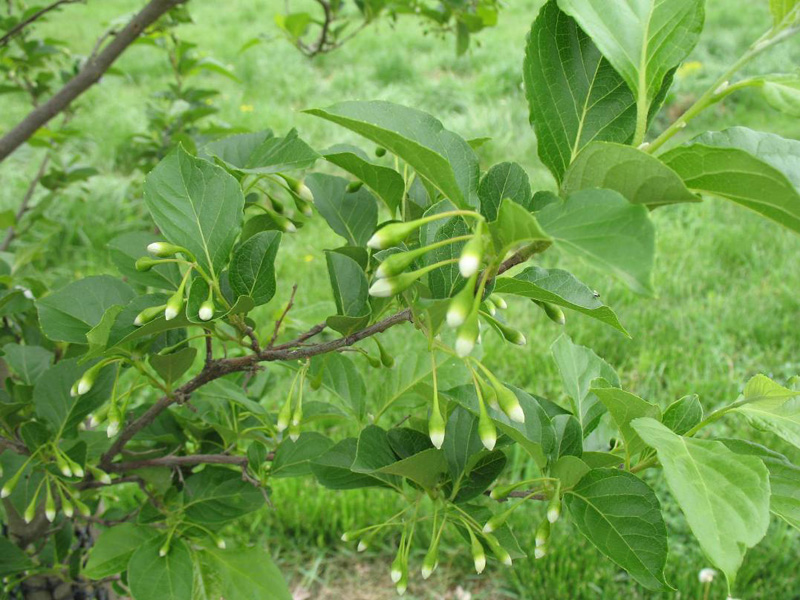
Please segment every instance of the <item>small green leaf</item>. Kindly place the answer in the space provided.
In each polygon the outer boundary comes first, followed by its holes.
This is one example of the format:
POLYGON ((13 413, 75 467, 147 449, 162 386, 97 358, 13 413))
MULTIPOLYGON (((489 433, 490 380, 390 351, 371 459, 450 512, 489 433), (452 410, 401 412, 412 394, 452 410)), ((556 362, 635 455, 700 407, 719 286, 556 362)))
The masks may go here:
POLYGON ((452 502, 459 503, 466 502, 479 496, 500 476, 507 463, 507 457, 502 450, 496 449, 490 452, 481 451, 477 459, 473 461, 466 474, 460 479, 458 490, 452 502))
POLYGON ((192 365, 197 354, 197 349, 192 347, 186 347, 168 354, 154 354, 149 357, 149 363, 162 379, 169 385, 178 380, 192 365))
POLYGON ((592 384, 591 392, 596 395, 606 408, 621 432, 625 445, 626 454, 629 460, 644 449, 645 445, 632 427, 631 422, 635 419, 642 417, 649 417, 661 422, 661 411, 658 406, 648 402, 633 394, 612 386, 605 379, 597 379, 592 384))
POLYGON ((368 282, 363 268, 352 258, 340 252, 332 251, 326 251, 326 257, 329 275, 338 314, 343 316, 356 317, 361 317, 369 314, 368 293, 368 282))
POLYGON ((0 577, 6 577, 18 574, 30 569, 34 566, 32 561, 19 547, 4 536, 0 538, 0 556, 3 556, 0 560, 0 577))
POLYGON ((365 413, 366 399, 366 385, 359 369, 349 357, 338 353, 329 353, 312 359, 308 377, 312 381, 320 377, 322 385, 346 402, 356 416, 361 417, 365 413))
POLYGON ((502 256, 517 247, 525 243, 538 242, 550 242, 551 238, 542 228, 536 217, 529 210, 509 199, 503 199, 500 204, 496 220, 490 223, 489 227, 498 256, 502 256))
POLYGON ((765 77, 761 88, 767 103, 775 109, 793 117, 800 117, 800 77, 796 75, 774 75, 765 77))
POLYGON ((311 463, 311 470, 321 485, 331 489, 343 490, 370 487, 387 487, 388 485, 385 481, 364 473, 354 472, 351 468, 356 456, 359 441, 355 438, 346 438, 338 443, 311 463))
POLYGON ((511 162, 504 162, 491 167, 481 180, 478 190, 478 195, 480 202, 480 213, 490 222, 496 220, 501 201, 507 198, 520 205, 528 211, 532 210, 532 201, 533 195, 527 173, 519 164, 511 162))
POLYGON ((2 347, 3 354, 3 358, 12 371, 16 373, 26 385, 31 385, 35 384, 40 375, 46 371, 53 362, 53 354, 49 351, 39 346, 32 346, 9 343, 2 347))
POLYGON ((795 447, 800 448, 800 391, 788 389, 776 383, 763 375, 756 375, 746 384, 743 395, 743 404, 734 411, 743 415, 756 426, 776 434, 795 447))
POLYGON ((269 302, 276 292, 275 269, 274 263, 281 240, 281 233, 274 231, 266 231, 256 234, 236 248, 231 261, 229 272, 229 283, 235 297, 244 296, 250 297, 257 306, 269 302))
POLYGON ((132 523, 122 523, 111 528, 104 530, 95 541, 89 553, 87 562, 82 573, 87 577, 96 580, 120 573, 126 570, 129 559, 138 548, 156 535, 156 530, 132 523))
POLYGON ((684 435, 703 420, 703 409, 700 403, 698 395, 687 395, 669 405, 663 414, 662 423, 678 435, 684 435))
POLYGON ((169 552, 163 557, 159 555, 159 550, 164 542, 164 538, 158 537, 146 542, 137 549, 131 557, 128 566, 128 579, 133 600, 193 600, 193 566, 190 550, 182 540, 173 538, 170 544, 169 552))
POLYGON ((767 469, 757 457, 737 455, 720 442, 681 437, 653 419, 643 418, 632 421, 633 428, 645 442, 656 450, 671 492, 677 501, 702 549, 713 564, 725 573, 732 588, 746 549, 756 545, 765 536, 769 522, 769 508, 770 488, 767 469))
POLYGON ((259 489, 242 479, 241 473, 221 467, 206 467, 204 470, 186 479, 184 490, 184 515, 190 520, 204 524, 219 525, 239 518, 264 506, 264 498, 259 489))
POLYGON ((653 491, 640 479, 628 472, 615 469, 594 469, 585 475, 576 486, 565 494, 566 504, 576 525, 583 535, 605 555, 631 574, 640 584, 651 590, 666 590, 670 588, 663 577, 668 552, 667 531, 662 516, 659 502, 653 491))
POLYGON ((379 473, 404 477, 413 481, 425 489, 432 489, 439 483, 441 476, 447 472, 447 463, 443 452, 434 448, 430 448, 406 458, 380 468, 379 473))

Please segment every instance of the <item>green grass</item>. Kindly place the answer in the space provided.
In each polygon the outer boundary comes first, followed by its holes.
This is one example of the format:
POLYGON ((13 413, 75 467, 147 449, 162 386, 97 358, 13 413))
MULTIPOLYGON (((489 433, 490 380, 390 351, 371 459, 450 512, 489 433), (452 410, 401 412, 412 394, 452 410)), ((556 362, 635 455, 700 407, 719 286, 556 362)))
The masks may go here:
MULTIPOLYGON (((638 298, 613 281, 563 257, 544 255, 543 264, 560 264, 599 291, 633 335, 632 341, 592 320, 571 313, 565 330, 578 342, 589 346, 616 367, 626 388, 663 405, 689 393, 698 393, 706 410, 735 398, 745 381, 759 371, 781 379, 800 372, 797 329, 800 239, 747 211, 713 199, 697 206, 671 206, 652 213, 658 230, 657 299, 638 298)), ((466 138, 490 135, 493 140, 479 151, 484 168, 503 160, 515 160, 527 169, 535 189, 552 189, 555 183, 537 158, 535 137, 529 127, 521 73, 524 38, 540 2, 521 0, 502 10, 499 26, 476 37, 481 42, 464 57, 455 57, 453 40, 424 35, 420 25, 401 19, 394 28, 382 21, 335 53, 310 62, 277 37, 240 54, 241 43, 259 34, 276 35, 270 19, 283 3, 238 0, 222 11, 217 3, 192 2, 195 24, 180 29, 180 35, 199 44, 203 51, 233 66, 241 84, 206 75, 207 84, 225 90, 217 101, 220 119, 236 127, 285 131, 295 126, 315 148, 358 139, 300 111, 346 99, 388 99, 429 111, 466 138)), ((46 252, 62 252, 66 266, 40 275, 53 285, 80 274, 112 271, 104 245, 118 232, 145 227, 138 177, 124 177, 114 172, 114 157, 129 134, 145 127, 144 98, 166 86, 169 72, 162 56, 147 46, 133 47, 119 63, 120 75, 110 75, 83 98, 74 124, 89 136, 78 148, 81 160, 103 171, 82 190, 56 200, 49 214, 65 231, 51 242, 38 264, 48 264, 46 252)), ((272 496, 274 507, 231 535, 243 541, 265 541, 293 583, 312 590, 312 597, 392 598, 388 577, 391 543, 378 544, 363 557, 337 541, 342 530, 381 521, 395 512, 400 500, 386 491, 330 492, 306 481, 275 481, 272 496)), ((461 585, 477 598, 649 598, 569 527, 558 525, 553 554, 543 561, 519 561, 510 572, 491 564, 488 578, 473 577, 464 549, 449 538, 441 568, 426 587, 413 580, 408 596, 433 599, 461 585)), ((701 63, 679 75, 659 124, 685 106, 768 24, 766 1, 708 0, 708 27, 690 60, 701 63)), ((491 335, 486 335, 486 363, 504 379, 554 400, 564 396, 548 347, 562 331, 528 302, 515 302, 507 318, 531 340, 526 348, 510 350, 491 335)), ((273 315, 288 298, 290 283, 300 284, 293 322, 316 322, 329 310, 327 274, 319 249, 339 244, 335 236, 315 222, 294 236, 286 236, 278 260, 279 280, 286 283, 258 319, 268 331, 273 315)), ((737 594, 747 598, 800 598, 793 560, 800 551, 799 533, 776 522, 765 540, 746 557, 737 594)), ((800 122, 767 108, 756 92, 745 92, 708 111, 684 134, 738 124, 800 138, 800 122)), ((678 598, 701 598, 696 572, 707 565, 677 510, 669 514, 672 555, 668 570, 678 598)), ((71 27, 58 31, 77 53, 87 53, 98 30, 112 18, 141 4, 133 0, 70 7, 71 27)), ((37 151, 26 147, 0 167, 0 208, 16 207, 36 166, 37 151)), ((753 68, 761 72, 784 71, 800 62, 800 44, 792 42, 761 57, 753 68)), ((514 516, 523 547, 530 549, 539 509, 531 506, 514 516)), ((19 100, 4 100, 0 131, 25 113, 19 100)), ((402 354, 408 333, 394 332, 384 335, 392 351, 402 354)), ((723 585, 716 581, 711 598, 725 598, 723 585)), ((727 421, 723 428, 744 426, 727 421)))

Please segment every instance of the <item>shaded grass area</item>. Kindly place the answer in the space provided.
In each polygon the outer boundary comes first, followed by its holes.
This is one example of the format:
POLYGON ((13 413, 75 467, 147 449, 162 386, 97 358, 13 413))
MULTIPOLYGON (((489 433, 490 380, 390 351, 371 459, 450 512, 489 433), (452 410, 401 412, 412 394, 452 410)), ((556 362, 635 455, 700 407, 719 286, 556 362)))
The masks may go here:
MULTIPOLYGON (((658 230, 657 299, 640 299, 616 283, 563 257, 544 255, 541 264, 565 267, 601 293, 633 335, 632 341, 590 319, 569 314, 566 330, 578 343, 588 345, 616 367, 626 388, 663 405, 689 393, 698 393, 706 410, 735 398, 747 378, 760 371, 780 380, 800 372, 797 331, 800 239, 741 208, 712 199, 698 206, 671 206, 652 213, 658 230)), ((401 19, 393 28, 383 21, 335 53, 310 62, 277 37, 240 54, 243 42, 259 34, 276 35, 271 20, 282 1, 238 0, 221 9, 218 3, 193 2, 194 25, 182 27, 179 33, 236 70, 240 85, 208 75, 206 85, 221 87, 219 119, 239 128, 285 131, 294 126, 318 149, 339 142, 362 143, 354 136, 298 111, 347 99, 385 99, 425 109, 466 138, 492 135, 492 141, 479 150, 484 168, 502 160, 515 160, 526 168, 535 189, 553 189, 553 180, 537 159, 535 138, 529 126, 520 70, 525 36, 540 2, 516 0, 502 12, 499 26, 478 36, 480 44, 463 57, 455 57, 453 40, 425 34, 417 24, 401 19)), ((145 126, 144 98, 167 86, 169 73, 164 57, 146 46, 133 47, 119 63, 120 75, 110 75, 83 99, 75 125, 89 134, 78 150, 83 160, 104 171, 83 191, 58 200, 49 217, 65 224, 66 233, 55 241, 65 263, 43 275, 54 284, 85 274, 112 271, 104 245, 121 231, 146 227, 137 176, 124 177, 114 171, 114 158, 127 137, 145 126)), ((274 482, 273 508, 229 535, 242 541, 265 541, 297 589, 309 591, 309 598, 393 598, 387 573, 396 539, 379 542, 363 556, 338 542, 342 530, 379 522, 397 512, 402 500, 384 491, 331 492, 304 480, 274 482)), ((474 577, 466 550, 453 536, 447 540, 439 570, 425 586, 415 577, 407 594, 413 598, 457 598, 458 586, 480 598, 651 598, 565 524, 556 528, 552 554, 542 561, 522 560, 509 571, 490 564, 487 578, 474 577)), ((769 23, 765 3, 709 0, 707 32, 678 77, 658 126, 677 114, 769 23)), ((507 319, 528 336, 528 347, 511 350, 490 334, 485 339, 486 364, 506 380, 541 395, 560 400, 564 393, 548 347, 562 331, 528 301, 513 302, 507 319)), ((278 260, 279 281, 299 284, 294 323, 314 323, 330 309, 327 275, 319 249, 339 245, 336 237, 316 222, 284 240, 278 260)), ((747 598, 800 598, 794 563, 800 551, 798 533, 776 522, 765 540, 747 556, 736 593, 747 598)), ((707 112, 684 134, 738 124, 800 138, 800 121, 777 114, 754 92, 744 92, 707 112)), ((680 591, 670 597, 701 598, 697 572, 707 565, 676 508, 669 516, 671 555, 667 579, 680 591)), ((88 53, 100 25, 140 4, 133 0, 70 7, 71 26, 57 33, 68 38, 76 52, 88 53)), ((0 208, 15 207, 36 167, 36 150, 25 148, 0 167, 0 208)), ((800 62, 797 41, 759 58, 753 72, 785 71, 800 62)), ((523 548, 531 549, 541 507, 531 506, 513 515, 523 548)), ((23 104, 10 97, 0 112, 0 129, 5 129, 25 112, 23 104)), ((256 318, 269 331, 273 315, 289 297, 289 284, 256 318)), ((400 354, 407 331, 385 334, 387 347, 400 354)), ((724 584, 716 581, 711 598, 725 598, 724 584)), ((743 427, 744 423, 724 422, 719 429, 743 427)), ((671 505, 662 485, 658 488, 663 504, 671 505)))

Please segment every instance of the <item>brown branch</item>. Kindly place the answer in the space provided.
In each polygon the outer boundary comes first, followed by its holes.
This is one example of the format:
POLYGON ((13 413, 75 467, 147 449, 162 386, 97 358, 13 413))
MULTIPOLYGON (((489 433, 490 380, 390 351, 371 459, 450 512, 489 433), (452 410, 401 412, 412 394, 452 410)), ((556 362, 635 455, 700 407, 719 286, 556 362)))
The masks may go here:
POLYGON ((534 255, 543 252, 550 247, 551 242, 547 241, 541 241, 529 244, 518 251, 500 265, 495 275, 496 276, 500 275, 514 267, 525 262, 534 255))
POLYGON ((74 77, 46 102, 33 110, 18 124, 0 139, 0 162, 6 158, 25 142, 41 127, 64 110, 77 98, 97 82, 123 52, 151 25, 172 8, 189 0, 151 0, 139 13, 137 13, 131 20, 107 46, 95 57, 87 61, 79 73, 74 77))
POLYGON ((273 334, 268 344, 268 348, 272 348, 279 334, 281 326, 286 317, 293 306, 298 286, 295 282, 293 286, 289 301, 282 313, 275 323, 273 334))
POLYGON ((0 38, 0 47, 8 44, 12 38, 19 34, 27 27, 35 22, 48 13, 58 8, 63 5, 70 4, 83 1, 84 0, 58 0, 34 13, 16 25, 0 38))
POLYGON ((22 443, 16 440, 0 436, 0 450, 11 450, 19 454, 27 455, 29 453, 26 446, 22 443))
POLYGON ((19 222, 28 210, 31 201, 39 182, 44 175, 50 160, 50 156, 48 152, 45 156, 40 165, 38 170, 28 187, 20 205, 15 215, 15 225, 8 227, 5 237, 0 245, 0 251, 6 251, 9 247, 16 235, 16 229, 19 225, 19 222))
POLYGON ((199 455, 179 456, 166 456, 152 459, 148 459, 136 461, 130 461, 111 464, 108 470, 111 472, 124 472, 147 467, 179 467, 194 466, 202 464, 223 464, 234 465, 243 467, 247 465, 248 459, 243 456, 232 456, 220 454, 197 454, 199 455))

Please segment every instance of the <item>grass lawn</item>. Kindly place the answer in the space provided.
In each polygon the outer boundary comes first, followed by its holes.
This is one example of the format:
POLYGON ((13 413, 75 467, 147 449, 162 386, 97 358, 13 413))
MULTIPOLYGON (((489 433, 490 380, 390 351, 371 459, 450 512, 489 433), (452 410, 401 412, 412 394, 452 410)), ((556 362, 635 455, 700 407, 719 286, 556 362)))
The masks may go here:
MULTIPOLYGON (((222 88, 219 118, 233 126, 255 130, 269 127, 282 134, 293 126, 315 148, 348 141, 372 149, 352 135, 298 111, 347 99, 385 99, 427 110, 465 138, 491 136, 491 141, 479 150, 483 168, 508 159, 526 167, 535 189, 554 189, 554 182, 537 158, 535 137, 529 126, 521 70, 525 36, 541 2, 515 0, 501 12, 499 26, 480 34, 467 56, 455 57, 454 39, 427 35, 412 21, 380 22, 335 53, 309 61, 279 37, 271 17, 284 6, 282 0, 230 0, 224 3, 196 0, 190 4, 195 24, 181 27, 180 35, 198 44, 203 51, 233 67, 240 84, 206 74, 209 84, 222 88), (240 54, 244 41, 262 34, 271 39, 240 54)), ((617 369, 626 388, 664 406, 685 394, 698 393, 706 410, 736 397, 747 378, 761 371, 780 381, 800 372, 799 237, 727 202, 711 200, 699 205, 666 207, 652 213, 658 232, 657 299, 641 299, 609 279, 563 257, 543 256, 543 265, 559 264, 599 291, 633 335, 632 341, 591 319, 569 313, 566 330, 576 342, 590 346, 617 369)), ((242 541, 265 541, 294 586, 297 599, 374 599, 395 597, 388 575, 395 540, 379 543, 362 555, 337 540, 344 529, 379 522, 397 511, 400 499, 384 491, 330 492, 308 481, 280 481, 272 489, 273 510, 264 510, 245 527, 225 534, 242 541)), ((80 150, 82 160, 101 169, 84 193, 61 199, 52 208, 51 219, 70 224, 58 243, 64 247, 65 264, 45 276, 54 285, 77 274, 112 271, 104 245, 121 231, 144 228, 137 177, 114 172, 114 158, 127 137, 145 126, 145 98, 165 87, 169 73, 162 55, 143 45, 131 49, 119 63, 120 75, 110 75, 83 98, 75 125, 90 134, 80 150), (136 200, 122 204, 130 188, 136 200)), ((509 570, 490 563, 485 577, 474 577, 465 546, 448 539, 437 573, 426 583, 413 576, 407 598, 492 599, 653 598, 602 557, 568 525, 558 525, 551 555, 542 561, 520 560, 509 570)), ((699 46, 681 70, 657 126, 682 109, 768 25, 767 1, 708 0, 708 25, 699 46)), ((526 348, 502 351, 499 339, 486 334, 484 352, 488 366, 506 380, 539 395, 560 399, 564 393, 548 347, 562 331, 529 302, 512 303, 508 319, 530 339, 526 348)), ((338 245, 336 237, 316 222, 292 236, 286 236, 278 259, 279 281, 299 284, 295 321, 313 322, 330 310, 327 274, 318 249, 338 245)), ((747 555, 736 594, 743 598, 800 599, 796 564, 800 551, 800 533, 774 522, 766 539, 747 555)), ((800 139, 800 122, 769 109, 756 91, 744 91, 704 114, 693 126, 696 131, 742 125, 800 139)), ((671 555, 667 578, 679 591, 662 597, 702 598, 697 572, 707 565, 677 508, 669 516, 671 555)), ((100 26, 141 2, 120 0, 68 7, 74 25, 58 34, 69 39, 76 53, 87 53, 100 26)), ((37 165, 35 149, 25 148, 0 167, 0 209, 15 207, 37 165)), ((796 40, 760 58, 752 68, 762 72, 785 72, 800 63, 800 43, 796 40)), ((533 505, 513 516, 523 549, 531 549, 541 509, 533 505)), ((0 132, 25 113, 23 104, 4 96, 0 132)), ((260 309, 265 330, 290 293, 286 284, 270 305, 260 309)), ((393 331, 383 336, 388 347, 401 357, 409 333, 393 331)), ((710 598, 726 598, 723 582, 716 581, 710 598)), ((521 454, 511 456, 517 473, 527 469, 521 454)), ((716 431, 745 425, 726 420, 716 431)), ((670 500, 660 485, 662 503, 670 500)))

